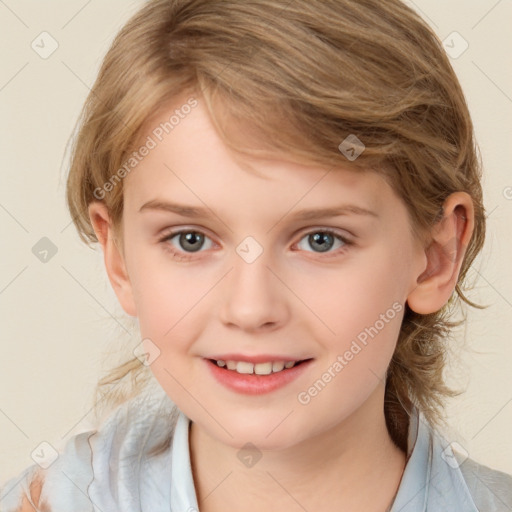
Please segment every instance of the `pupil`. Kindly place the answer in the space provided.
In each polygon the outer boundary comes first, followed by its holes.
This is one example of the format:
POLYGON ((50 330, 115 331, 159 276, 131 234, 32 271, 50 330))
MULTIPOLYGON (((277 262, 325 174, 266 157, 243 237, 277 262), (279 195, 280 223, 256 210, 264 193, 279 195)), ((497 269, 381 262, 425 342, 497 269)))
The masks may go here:
POLYGON ((333 236, 328 233, 316 233, 309 236, 309 241, 312 248, 315 248, 316 244, 319 252, 324 252, 328 250, 332 247, 333 241, 333 236))
POLYGON ((180 244, 185 250, 189 250, 194 252, 200 249, 204 240, 204 236, 199 233, 193 232, 188 232, 180 235, 180 244))

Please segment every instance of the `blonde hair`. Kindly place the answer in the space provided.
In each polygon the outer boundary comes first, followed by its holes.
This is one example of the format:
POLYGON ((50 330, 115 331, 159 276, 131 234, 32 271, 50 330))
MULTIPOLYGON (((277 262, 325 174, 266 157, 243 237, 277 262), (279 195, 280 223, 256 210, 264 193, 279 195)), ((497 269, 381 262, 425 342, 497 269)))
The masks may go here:
MULTIPOLYGON (((454 294, 439 312, 421 315, 406 307, 396 349, 388 370, 384 406, 388 427, 394 442, 404 450, 412 404, 418 406, 431 424, 441 424, 445 397, 459 395, 445 384, 446 340, 452 329, 464 321, 449 321, 460 300, 481 309, 464 295, 463 288, 469 267, 484 244, 485 218, 481 185, 481 166, 469 112, 461 87, 437 36, 414 11, 397 0, 252 0, 153 0, 144 5, 119 32, 105 57, 98 76, 84 106, 73 144, 67 190, 68 207, 81 239, 87 244, 98 242, 86 209, 123 166, 147 132, 147 121, 177 97, 201 97, 223 141, 238 153, 257 157, 272 154, 332 169, 342 166, 362 170, 370 168, 382 174, 407 206, 413 234, 427 245, 431 228, 443 216, 442 205, 448 194, 463 190, 473 197, 475 216, 474 232, 466 251, 454 294), (340 153, 339 144, 351 135, 357 135, 366 148, 353 162, 340 153)), ((124 395, 113 393, 104 400, 112 406, 140 391, 149 378, 147 369, 135 357, 101 380, 98 389, 111 389, 131 375, 129 390, 124 395)), ((122 240, 123 183, 122 179, 101 197, 122 240)))

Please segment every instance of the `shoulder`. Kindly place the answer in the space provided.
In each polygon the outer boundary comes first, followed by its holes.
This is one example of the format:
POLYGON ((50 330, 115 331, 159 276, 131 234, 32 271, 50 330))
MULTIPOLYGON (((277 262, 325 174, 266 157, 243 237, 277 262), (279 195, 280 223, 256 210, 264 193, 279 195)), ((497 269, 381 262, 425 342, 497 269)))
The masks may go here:
POLYGON ((409 432, 410 464, 407 482, 410 488, 402 497, 407 499, 414 495, 415 500, 410 509, 415 510, 422 506, 421 510, 436 512, 440 510, 453 510, 468 512, 512 512, 512 475, 490 468, 469 457, 468 453, 461 444, 454 440, 459 434, 452 432, 445 432, 433 427, 420 412, 411 423, 409 432))
POLYGON ((20 507, 15 512, 51 512, 51 511, 47 503, 41 501, 41 493, 44 480, 42 473, 37 473, 30 484, 28 494, 22 495, 20 507))
POLYGON ((61 512, 72 510, 79 512, 93 510, 92 503, 104 510, 115 510, 115 505, 122 499, 121 494, 131 503, 139 499, 134 493, 144 492, 145 482, 150 481, 149 472, 154 478, 155 470, 161 470, 164 466, 175 423, 172 419, 178 416, 177 410, 168 397, 157 390, 139 395, 116 408, 97 429, 81 433, 69 438, 55 461, 45 470, 34 464, 0 488, 0 511, 5 512, 23 512, 37 510, 44 512, 61 512))
POLYGON ((0 511, 5 512, 25 512, 29 511, 52 512, 56 510, 63 510, 61 501, 76 504, 75 511, 91 510, 80 505, 84 503, 82 492, 86 489, 92 474, 90 470, 91 451, 88 444, 88 438, 96 432, 90 431, 73 436, 69 439, 52 464, 43 468, 36 464, 27 468, 20 474, 0 486, 0 511), (57 507, 53 506, 57 503, 57 507))
POLYGON ((480 510, 499 512, 508 512, 512 510, 512 475, 493 469, 478 462, 470 458, 463 460, 460 458, 461 463, 459 468, 472 498, 479 511, 480 510))
POLYGON ((40 497, 43 480, 41 474, 37 474, 31 482, 27 493, 22 493, 17 500, 18 502, 16 505, 15 512, 32 512, 40 510, 43 512, 49 511, 44 504, 40 503, 40 497))

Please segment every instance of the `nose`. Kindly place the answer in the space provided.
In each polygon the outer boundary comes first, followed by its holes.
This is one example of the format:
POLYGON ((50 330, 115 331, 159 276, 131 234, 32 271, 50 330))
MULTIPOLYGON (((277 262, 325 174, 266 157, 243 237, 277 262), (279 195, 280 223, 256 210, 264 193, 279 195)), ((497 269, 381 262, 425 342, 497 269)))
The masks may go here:
POLYGON ((225 279, 220 310, 221 321, 230 328, 238 328, 245 331, 256 332, 274 330, 281 327, 288 321, 290 314, 286 287, 276 276, 267 259, 264 252, 261 256, 251 263, 245 261, 236 254, 234 260, 234 267, 228 274, 225 279))

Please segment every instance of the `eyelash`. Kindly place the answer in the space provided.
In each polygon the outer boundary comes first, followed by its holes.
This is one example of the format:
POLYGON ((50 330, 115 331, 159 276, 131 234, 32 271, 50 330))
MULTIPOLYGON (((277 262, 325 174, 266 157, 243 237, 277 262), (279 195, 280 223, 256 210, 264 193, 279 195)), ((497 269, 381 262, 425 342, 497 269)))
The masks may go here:
MULTIPOLYGON (((199 230, 189 228, 169 232, 158 241, 164 244, 164 250, 170 253, 173 258, 180 261, 189 261, 194 259, 193 253, 189 253, 177 251, 168 243, 171 240, 176 236, 183 233, 197 233, 209 238, 206 234, 199 230)), ((340 240, 344 245, 336 251, 327 251, 326 253, 311 251, 305 251, 308 252, 312 252, 315 254, 326 254, 323 258, 337 256, 344 253, 348 248, 354 244, 351 240, 341 235, 335 230, 328 228, 322 228, 306 232, 300 238, 299 242, 309 235, 317 233, 330 234, 336 239, 340 240)), ((200 250, 199 249, 198 253, 205 252, 200 250)))

